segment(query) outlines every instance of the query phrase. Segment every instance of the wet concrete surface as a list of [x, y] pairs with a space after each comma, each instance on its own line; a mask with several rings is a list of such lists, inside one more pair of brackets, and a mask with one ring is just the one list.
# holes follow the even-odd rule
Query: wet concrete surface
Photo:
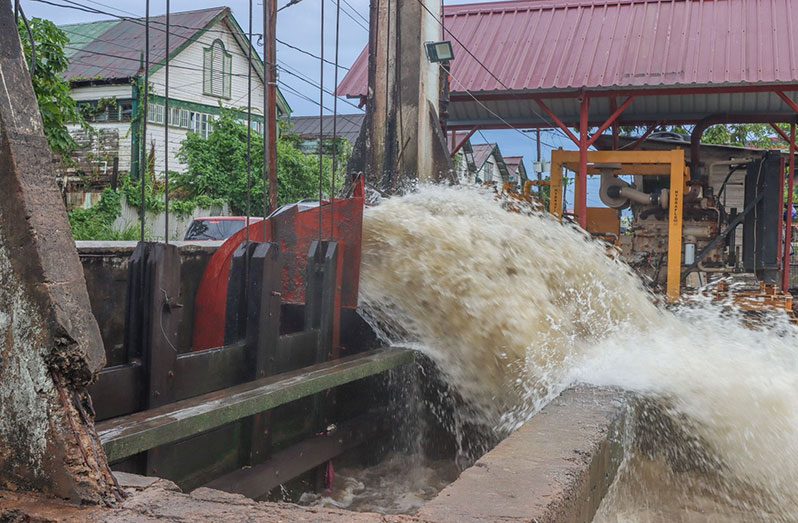
[[626, 397], [617, 390], [577, 387], [568, 390], [554, 400], [530, 421], [488, 453], [421, 509], [416, 516], [379, 514], [281, 503], [257, 502], [243, 496], [206, 488], [184, 493], [171, 481], [116, 472], [115, 475], [128, 497], [116, 507], [80, 507], [27, 494], [18, 494], [0, 491], [0, 522], [43, 521], [105, 523], [138, 522], [272, 521], [287, 522], [484, 522], [489, 521], [590, 522], [614, 478], [623, 456], [622, 434], [626, 411]]
[[563, 392], [531, 420], [479, 460], [435, 498], [421, 508], [417, 516], [425, 521], [448, 522], [527, 521], [541, 522], [590, 522], [614, 479], [623, 457], [622, 437], [626, 406], [624, 394], [615, 390], [576, 386]]

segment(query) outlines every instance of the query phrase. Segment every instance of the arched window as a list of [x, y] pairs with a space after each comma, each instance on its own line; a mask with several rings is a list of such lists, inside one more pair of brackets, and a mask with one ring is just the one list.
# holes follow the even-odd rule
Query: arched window
[[231, 78], [232, 56], [225, 49], [224, 43], [221, 40], [217, 39], [208, 47], [204, 49], [203, 86], [203, 92], [207, 95], [225, 98], [231, 98]]

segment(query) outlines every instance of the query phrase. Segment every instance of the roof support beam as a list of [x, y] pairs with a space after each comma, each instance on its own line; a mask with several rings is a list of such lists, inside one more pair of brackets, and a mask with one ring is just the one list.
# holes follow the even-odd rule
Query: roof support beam
[[545, 105], [543, 101], [539, 99], [535, 99], [535, 101], [543, 112], [547, 114], [554, 122], [576, 145], [580, 145], [580, 141], [549, 107]]
[[650, 135], [661, 125], [661, 122], [657, 122], [650, 125], [643, 134], [636, 140], [630, 144], [623, 149], [630, 150], [634, 150], [647, 140]]
[[457, 139], [458, 131], [452, 131], [452, 148], [450, 153], [451, 157], [454, 157], [475, 132], [478, 130], [478, 127], [473, 127], [472, 129], [468, 130], [464, 137], [458, 143]]
[[592, 146], [601, 135], [611, 126], [615, 123], [620, 116], [631, 104], [635, 100], [636, 96], [629, 96], [620, 107], [615, 110], [606, 121], [591, 138], [587, 142], [588, 147]]
[[776, 93], [791, 109], [797, 113], [798, 113], [798, 104], [789, 97], [782, 91], [777, 91]]

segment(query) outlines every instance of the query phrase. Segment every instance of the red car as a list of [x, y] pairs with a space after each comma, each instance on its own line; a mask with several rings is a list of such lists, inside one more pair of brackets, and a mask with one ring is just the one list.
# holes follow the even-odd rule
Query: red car
[[[224, 240], [228, 238], [246, 226], [246, 216], [216, 216], [214, 217], [203, 217], [195, 218], [189, 226], [185, 235], [184, 240], [189, 241], [201, 241]], [[250, 225], [264, 219], [261, 217], [250, 216]]]

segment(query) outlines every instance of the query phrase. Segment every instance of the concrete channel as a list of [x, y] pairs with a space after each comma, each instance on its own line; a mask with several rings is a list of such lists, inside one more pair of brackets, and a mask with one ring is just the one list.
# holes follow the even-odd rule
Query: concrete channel
[[507, 521], [550, 523], [590, 522], [614, 479], [624, 454], [623, 435], [627, 409], [627, 397], [619, 390], [578, 386], [563, 392], [531, 420], [485, 455], [428, 503], [414, 516], [394, 516], [301, 506], [282, 503], [257, 502], [243, 496], [206, 488], [184, 493], [171, 481], [117, 472], [116, 476], [129, 497], [115, 509], [87, 508], [36, 502], [23, 494], [0, 493], [0, 520], [8, 514], [26, 514], [34, 520], [85, 521], [187, 521], [246, 521], [259, 520], [282, 521], [387, 521], [466, 522]]

